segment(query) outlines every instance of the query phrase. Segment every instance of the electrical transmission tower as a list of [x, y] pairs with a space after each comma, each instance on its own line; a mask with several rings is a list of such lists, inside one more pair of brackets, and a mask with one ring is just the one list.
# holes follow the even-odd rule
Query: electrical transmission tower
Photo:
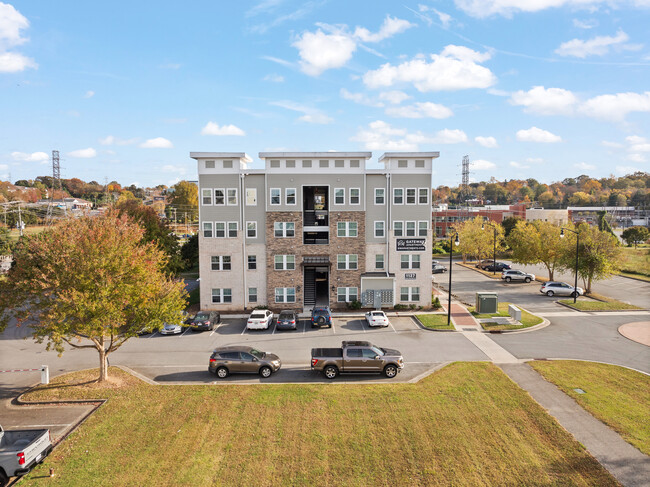
[[466, 201], [470, 197], [469, 190], [469, 159], [468, 155], [463, 157], [462, 164], [462, 175], [461, 194]]
[[46, 220], [48, 225], [51, 225], [53, 222], [54, 192], [57, 186], [59, 190], [62, 190], [62, 186], [60, 178], [60, 167], [59, 150], [52, 150], [52, 172], [53, 176], [52, 178], [50, 202], [48, 204]]

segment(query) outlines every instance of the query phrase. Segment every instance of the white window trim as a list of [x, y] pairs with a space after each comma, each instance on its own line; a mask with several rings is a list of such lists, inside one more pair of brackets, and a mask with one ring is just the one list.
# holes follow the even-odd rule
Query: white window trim
[[[428, 231], [430, 227], [430, 222], [426, 221], [418, 221], [417, 224], [417, 236], [420, 237], [426, 237], [428, 233]], [[421, 231], [420, 224], [422, 224], [423, 223], [427, 225], [426, 227], [425, 234], [423, 235], [420, 234], [420, 229]]]
[[[227, 222], [214, 222], [214, 234], [213, 234], [215, 238], [227, 238], [228, 233]], [[218, 237], [217, 234], [217, 224], [223, 224], [224, 226], [224, 233], [223, 237]]]
[[[354, 289], [355, 293], [354, 292], [355, 299], [353, 300], [358, 300], [358, 288], [356, 287], [337, 287], [337, 302], [352, 302], [351, 295], [353, 294], [349, 291]], [[341, 290], [345, 290], [344, 295], [345, 293], [345, 298], [343, 301], [338, 298], [341, 293], [342, 295]]]
[[[211, 271], [217, 271], [221, 272], [223, 271], [228, 272], [232, 270], [233, 260], [232, 262], [232, 257], [228, 255], [217, 255], [215, 256], [211, 256], [211, 260], [210, 263], [211, 267]], [[224, 269], [224, 258], [229, 256], [230, 260], [230, 269]], [[216, 269], [212, 268], [213, 262], [212, 264], [212, 258], [216, 257], [219, 258], [218, 259], [218, 268]]]
[[[418, 300], [413, 299], [413, 290], [414, 288], [418, 288], [418, 293], [416, 294], [420, 295], [420, 291], [419, 286], [408, 287], [406, 286], [401, 286], [400, 289], [400, 302], [417, 302]], [[404, 288], [408, 289], [407, 296], [408, 294], [408, 299], [403, 301], [402, 296], [402, 288]]]
[[[226, 206], [227, 202], [227, 193], [225, 188], [213, 188], [213, 205], [216, 206]], [[216, 193], [217, 191], [221, 191], [223, 195], [223, 203], [217, 203], [217, 198]]]
[[[393, 221], [393, 228], [394, 236], [399, 237], [404, 237], [405, 235], [405, 228], [404, 221]], [[398, 236], [395, 232], [395, 224], [397, 223], [401, 224], [401, 234], [399, 235]]]
[[[247, 221], [246, 224], [246, 238], [254, 239], [257, 238], [257, 221]], [[251, 236], [247, 233], [249, 232], [249, 227], [248, 229], [249, 224], [253, 224], [254, 226], [254, 234], [255, 235]]]
[[[249, 271], [254, 271], [258, 270], [257, 264], [257, 260], [256, 255], [248, 255], [246, 261], [246, 270]], [[255, 268], [253, 269], [249, 268], [251, 263], [249, 259], [252, 257], [256, 258], [255, 259]]]
[[[232, 303], [232, 288], [213, 288], [211, 291], [211, 300], [212, 304], [225, 304]], [[229, 298], [230, 296], [230, 301], [227, 302], [224, 300], [225, 296], [225, 291], [230, 291]], [[214, 302], [215, 295], [214, 291], [218, 291], [219, 302]]]
[[[269, 205], [272, 206], [281, 206], [282, 202], [282, 192], [281, 188], [270, 188], [269, 197]], [[273, 193], [274, 191], [278, 191], [278, 196], [279, 202], [277, 203], [273, 203]]]
[[[214, 195], [213, 188], [202, 188], [201, 191], [201, 202], [202, 206], [213, 206]], [[205, 203], [203, 198], [205, 198], [203, 194], [205, 191], [209, 192], [209, 203]]]
[[[377, 205], [385, 205], [386, 201], [386, 193], [385, 188], [375, 188], [374, 193], [374, 204]], [[377, 201], [378, 195], [378, 191], [383, 191], [383, 203], [378, 203]]]
[[[226, 237], [229, 238], [237, 238], [239, 235], [239, 231], [238, 222], [234, 221], [236, 222], [227, 222], [226, 231]], [[235, 237], [231, 237], [230, 234], [230, 226], [231, 224], [235, 224], [235, 231], [237, 232], [237, 236]]]
[[[257, 188], [246, 188], [246, 198], [245, 202], [246, 206], [257, 206]], [[254, 196], [254, 203], [252, 203], [252, 204], [248, 202], [248, 192], [252, 192]]]
[[[375, 269], [385, 270], [385, 255], [383, 254], [376, 254], [375, 257]], [[380, 257], [381, 255], [381, 260], [382, 266], [380, 267], [377, 266], [378, 261], [378, 257]]]
[[[374, 237], [377, 238], [385, 238], [386, 236], [386, 226], [385, 221], [374, 221], [374, 226], [373, 224], [374, 232]], [[377, 226], [378, 222], [382, 224], [382, 235], [378, 235], [378, 230]]]
[[[404, 224], [404, 236], [407, 237], [416, 237], [418, 233], [418, 228], [417, 221], [405, 221]], [[408, 224], [413, 222], [414, 226], [414, 234], [409, 236], [408, 231]]]
[[[400, 269], [402, 270], [421, 269], [421, 265], [422, 261], [421, 256], [420, 254], [401, 254], [400, 257]], [[419, 258], [418, 263], [418, 267], [414, 267], [413, 265], [414, 261], [414, 257], [418, 257]], [[405, 257], [406, 257], [408, 266], [406, 267], [402, 267], [403, 260], [401, 260]]]
[[[431, 191], [429, 188], [418, 188], [417, 196], [417, 200], [418, 204], [425, 205], [429, 205], [429, 199]], [[421, 191], [425, 191], [426, 195], [426, 201], [423, 203], [420, 202], [420, 193]]]
[[[418, 192], [417, 188], [406, 188], [404, 191], [404, 203], [407, 205], [416, 205], [418, 201]], [[408, 203], [408, 199], [407, 194], [410, 189], [414, 192], [414, 202], [412, 203]]]
[[[296, 292], [295, 287], [285, 287], [283, 288], [275, 288], [274, 291], [274, 297], [275, 303], [295, 303], [296, 301]], [[288, 290], [291, 290], [289, 289], [293, 289], [293, 301], [287, 301], [287, 296], [289, 295]], [[280, 301], [277, 299], [279, 295], [283, 298]], [[280, 294], [278, 294], [278, 290], [282, 290]]]
[[[333, 204], [339, 206], [345, 205], [346, 194], [345, 189], [346, 188], [334, 188], [334, 194], [333, 192], [334, 197], [333, 200]], [[336, 200], [337, 196], [336, 195], [337, 191], [342, 191], [343, 195], [343, 202], [341, 203], [337, 203]]]
[[[342, 222], [337, 222], [337, 237], [342, 238], [357, 238], [359, 233], [358, 230], [358, 222], [354, 221], [340, 221]], [[351, 224], [357, 224], [356, 233], [358, 233], [354, 236], [350, 235], [351, 231]], [[345, 225], [343, 235], [339, 235], [339, 230], [338, 225], [341, 224], [341, 223]]]
[[[295, 236], [295, 222], [274, 222], [274, 238], [294, 238]], [[288, 237], [287, 232], [287, 224], [289, 224], [290, 223], [294, 225], [293, 231], [293, 235]], [[282, 230], [282, 235], [278, 237], [275, 233], [275, 227], [276, 223], [280, 225]]]
[[[254, 287], [250, 287], [249, 286], [247, 296], [248, 294], [248, 302], [258, 302], [259, 295], [258, 290], [260, 288]], [[251, 294], [251, 289], [255, 289], [255, 294], [254, 292], [255, 299], [251, 299], [252, 293]]]
[[[295, 255], [289, 254], [280, 254], [278, 255], [274, 255], [273, 260], [273, 266], [274, 270], [279, 271], [292, 271], [296, 269], [296, 262]], [[280, 269], [276, 268], [276, 257], [282, 257], [282, 259], [281, 263], [282, 267]], [[288, 264], [288, 257], [293, 257], [293, 268], [291, 269], [287, 268]]]
[[[226, 205], [229, 206], [238, 206], [238, 189], [236, 188], [226, 188]], [[230, 191], [234, 191], [235, 202], [230, 204], [229, 200], [230, 198], [229, 193]]]
[[[337, 270], [354, 270], [358, 270], [358, 254], [337, 254]], [[345, 256], [345, 267], [341, 269], [339, 269], [338, 265], [339, 263], [339, 256]], [[351, 261], [350, 257], [352, 256], [356, 256], [357, 257], [356, 262], [356, 268], [352, 269], [350, 266]]]
[[[297, 189], [295, 188], [285, 188], [285, 205], [288, 206], [296, 206], [297, 204]], [[289, 203], [288, 200], [288, 192], [289, 190], [293, 190], [294, 192], [294, 203]]]
[[[405, 200], [405, 195], [404, 188], [393, 188], [393, 190], [392, 201], [393, 205], [403, 205]], [[401, 203], [397, 203], [395, 202], [396, 192], [397, 190], [401, 190], [402, 192], [402, 201]]]
[[[203, 238], [214, 238], [216, 234], [215, 233], [215, 229], [213, 223], [214, 222], [203, 222], [202, 230], [202, 234]], [[209, 225], [210, 227], [211, 236], [210, 237], [206, 237], [205, 234], [205, 225]]]
[[[361, 203], [361, 193], [360, 188], [349, 188], [349, 204], [355, 206], [360, 205]], [[352, 200], [352, 192], [353, 190], [357, 190], [358, 192], [358, 203], [353, 203]]]

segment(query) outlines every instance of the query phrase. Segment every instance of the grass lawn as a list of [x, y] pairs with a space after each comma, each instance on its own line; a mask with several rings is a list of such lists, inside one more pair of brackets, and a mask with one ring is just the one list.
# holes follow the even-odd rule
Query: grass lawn
[[421, 314], [416, 316], [424, 327], [432, 329], [438, 329], [455, 330], [453, 323], [447, 324], [447, 314]]
[[577, 302], [573, 304], [573, 298], [561, 300], [558, 302], [565, 304], [582, 311], [600, 311], [623, 310], [634, 310], [643, 309], [637, 306], [619, 301], [609, 297], [594, 293], [588, 295], [595, 299], [582, 299], [578, 298]]
[[186, 279], [198, 278], [199, 276], [199, 268], [198, 264], [197, 264], [190, 269], [179, 273], [178, 276], [179, 277]]
[[[114, 369], [110, 372], [124, 383], [122, 388], [58, 387], [59, 379], [29, 395], [29, 399], [60, 398], [107, 398], [109, 400], [20, 484], [30, 486], [246, 486], [250, 485], [271, 486], [367, 486], [388, 485], [411, 486], [549, 485], [613, 486], [619, 484], [583, 447], [493, 363], [456, 363], [442, 369], [417, 384], [383, 384], [164, 386], [151, 386]], [[69, 378], [83, 382], [97, 371], [75, 373]], [[57, 476], [47, 479], [49, 468], [53, 467]]]
[[[644, 453], [650, 456], [650, 377], [635, 371], [612, 365], [575, 361], [538, 361], [529, 363], [549, 381], [555, 384], [566, 393], [575, 399], [585, 409], [618, 432], [623, 438]], [[574, 388], [585, 390], [586, 394], [578, 394]]]
[[[513, 330], [531, 327], [542, 323], [543, 318], [532, 314], [518, 306], [521, 309], [522, 313], [521, 325], [503, 324], [498, 324], [494, 322], [481, 323], [482, 329], [493, 331]], [[467, 308], [474, 317], [478, 319], [484, 319], [492, 317], [508, 317], [508, 306], [512, 303], [506, 302], [498, 302], [498, 313], [488, 314], [482, 314], [476, 313], [475, 308], [471, 306]]]
[[188, 307], [199, 303], [200, 301], [200, 286], [198, 286], [189, 293], [188, 300]]
[[[27, 226], [23, 231], [23, 235], [30, 235], [39, 233], [47, 229], [49, 226]], [[9, 238], [14, 241], [17, 241], [20, 237], [20, 230], [15, 228], [10, 229]]]
[[650, 281], [650, 248], [644, 247], [640, 247], [636, 249], [632, 247], [624, 247], [622, 250], [619, 271], [621, 275], [629, 275], [629, 276], [645, 280]]

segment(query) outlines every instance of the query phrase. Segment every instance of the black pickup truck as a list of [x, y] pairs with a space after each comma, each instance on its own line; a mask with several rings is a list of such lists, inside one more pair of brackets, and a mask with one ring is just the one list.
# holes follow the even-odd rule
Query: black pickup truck
[[342, 348], [314, 348], [311, 352], [311, 370], [320, 371], [329, 379], [335, 379], [339, 373], [382, 373], [389, 378], [395, 377], [403, 367], [403, 358], [400, 352], [396, 350], [379, 347], [365, 341], [342, 341]]

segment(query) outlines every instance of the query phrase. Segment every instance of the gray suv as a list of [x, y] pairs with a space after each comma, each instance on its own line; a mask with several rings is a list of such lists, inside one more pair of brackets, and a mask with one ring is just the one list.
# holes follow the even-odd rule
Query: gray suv
[[536, 276], [534, 274], [526, 273], [522, 271], [518, 270], [504, 270], [502, 273], [501, 278], [508, 282], [519, 280], [528, 283], [534, 280]]
[[251, 347], [245, 346], [230, 346], [215, 349], [212, 353], [209, 362], [209, 372], [213, 373], [219, 378], [225, 378], [232, 373], [249, 373], [258, 374], [263, 378], [267, 378], [277, 371], [281, 368], [281, 361], [277, 355], [260, 351]]

